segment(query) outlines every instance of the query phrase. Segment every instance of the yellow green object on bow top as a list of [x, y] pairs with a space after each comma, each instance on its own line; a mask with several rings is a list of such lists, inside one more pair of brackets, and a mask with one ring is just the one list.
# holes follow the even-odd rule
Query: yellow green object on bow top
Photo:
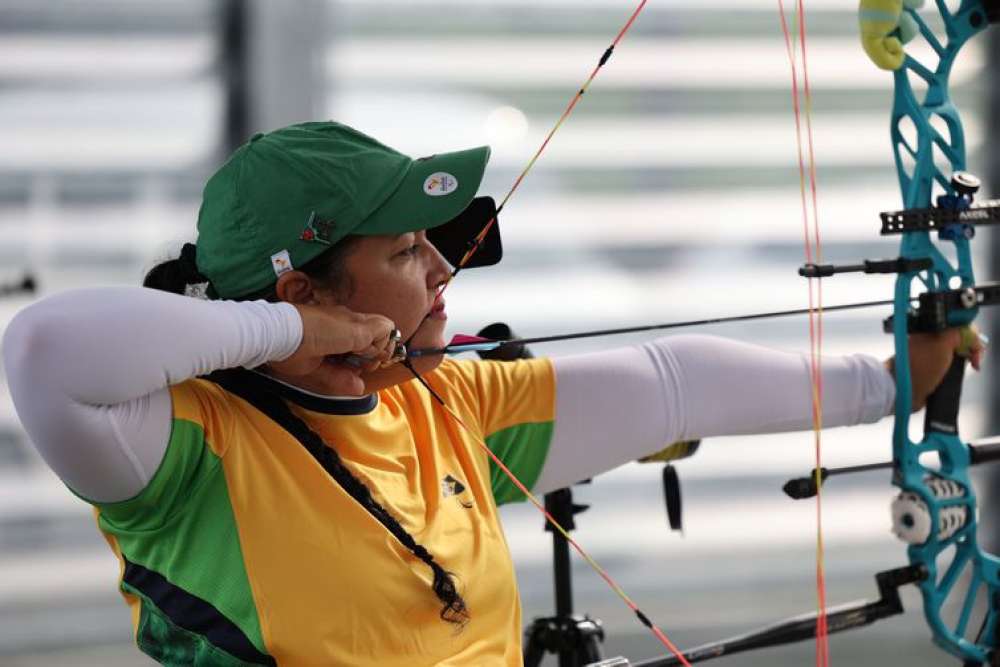
[[912, 40], [919, 32], [919, 27], [912, 17], [903, 11], [904, 7], [910, 9], [918, 9], [923, 6], [925, 0], [861, 0], [859, 10], [860, 34], [863, 47], [870, 59], [879, 67], [886, 70], [896, 70], [901, 67], [905, 59], [904, 45]]

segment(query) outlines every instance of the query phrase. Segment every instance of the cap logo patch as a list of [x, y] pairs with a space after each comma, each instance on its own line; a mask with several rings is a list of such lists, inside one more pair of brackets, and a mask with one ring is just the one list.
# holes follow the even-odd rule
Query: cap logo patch
[[281, 251], [272, 255], [271, 258], [272, 267], [276, 276], [280, 276], [284, 273], [293, 270], [293, 266], [289, 254], [287, 250], [281, 250]]
[[457, 190], [458, 186], [458, 181], [454, 176], [445, 172], [437, 172], [427, 177], [423, 185], [424, 193], [430, 196], [443, 196], [451, 194]]
[[328, 245], [332, 245], [332, 240], [334, 233], [335, 223], [332, 221], [319, 219], [315, 211], [312, 211], [305, 228], [300, 236], [300, 240], [319, 242]]

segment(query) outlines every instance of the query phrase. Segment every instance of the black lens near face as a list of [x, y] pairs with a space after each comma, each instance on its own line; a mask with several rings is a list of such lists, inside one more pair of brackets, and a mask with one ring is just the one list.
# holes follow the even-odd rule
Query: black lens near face
[[[492, 197], [479, 197], [474, 199], [466, 209], [454, 219], [427, 231], [427, 238], [438, 250], [452, 266], [456, 267], [465, 255], [475, 245], [475, 238], [497, 214], [495, 202]], [[502, 259], [502, 248], [498, 220], [495, 220], [476, 251], [462, 268], [471, 268], [496, 265]]]

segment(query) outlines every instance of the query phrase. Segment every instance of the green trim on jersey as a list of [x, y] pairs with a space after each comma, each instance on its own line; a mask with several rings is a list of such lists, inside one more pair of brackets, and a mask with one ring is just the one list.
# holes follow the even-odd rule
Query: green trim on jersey
[[[100, 511], [99, 528], [114, 536], [127, 559], [161, 575], [172, 584], [198, 598], [209, 601], [224, 616], [239, 628], [260, 652], [267, 653], [242, 554], [239, 536], [221, 461], [206, 441], [202, 425], [175, 417], [163, 462], [146, 488], [134, 498], [116, 503], [96, 504]], [[143, 614], [149, 610], [150, 600], [143, 598]], [[192, 551], [191, 545], [199, 545], [197, 551]], [[154, 531], [157, 539], [148, 539]]]
[[141, 599], [141, 612], [136, 638], [136, 642], [141, 651], [166, 667], [190, 667], [194, 665], [202, 667], [249, 667], [254, 664], [246, 662], [213, 645], [201, 634], [187, 630], [178, 626], [140, 591], [122, 581], [122, 589]]
[[[501, 430], [486, 437], [485, 442], [491, 450], [527, 488], [531, 489], [537, 481], [547, 457], [554, 427], [554, 422], [544, 422], [519, 424]], [[523, 501], [526, 497], [491, 458], [490, 463], [490, 480], [493, 495], [497, 504]]]

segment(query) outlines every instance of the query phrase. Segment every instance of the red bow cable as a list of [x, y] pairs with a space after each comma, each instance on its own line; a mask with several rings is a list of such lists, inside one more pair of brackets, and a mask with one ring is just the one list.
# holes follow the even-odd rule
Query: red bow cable
[[[517, 487], [545, 516], [548, 521], [558, 530], [589, 565], [599, 574], [634, 613], [642, 624], [651, 630], [658, 640], [687, 667], [689, 663], [665, 633], [640, 609], [614, 580], [546, 510], [544, 506], [489, 448], [460, 418], [414, 369], [410, 360], [405, 360], [404, 364], [421, 384], [427, 389], [448, 415], [468, 433]], [[439, 297], [458, 273], [464, 267], [479, 248], [489, 231], [495, 223], [498, 215], [540, 157], [554, 135], [571, 113], [601, 69], [609, 60], [615, 48], [632, 26], [648, 0], [642, 0], [601, 57], [588, 78], [580, 88], [532, 158], [517, 178], [509, 191], [501, 201], [496, 213], [476, 236], [470, 248], [455, 268], [449, 279], [439, 290]]]

